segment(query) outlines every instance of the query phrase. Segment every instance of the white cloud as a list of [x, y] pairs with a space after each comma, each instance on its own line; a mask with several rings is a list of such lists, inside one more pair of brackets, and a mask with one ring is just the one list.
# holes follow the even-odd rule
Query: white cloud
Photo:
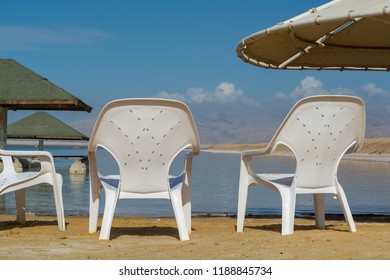
[[162, 91], [156, 96], [162, 98], [167, 98], [179, 100], [184, 102], [201, 104], [204, 103], [233, 103], [237, 102], [250, 104], [251, 103], [255, 104], [254, 101], [246, 97], [241, 89], [237, 89], [233, 83], [225, 82], [221, 82], [215, 89], [207, 90], [200, 87], [193, 87], [188, 89], [184, 94], [176, 93], [169, 93], [165, 91]]
[[183, 95], [182, 99], [192, 103], [202, 103], [207, 102], [208, 97], [208, 93], [202, 88], [189, 88], [186, 93], [187, 94]]
[[[332, 89], [326, 89], [323, 84], [322, 81], [312, 76], [307, 76], [301, 80], [299, 85], [288, 95], [282, 92], [275, 93], [274, 97], [277, 99], [287, 99], [289, 98], [293, 101], [306, 97], [310, 96], [319, 95], [358, 95], [357, 91], [349, 88], [339, 87]], [[368, 93], [369, 96], [381, 95], [382, 96], [390, 96], [390, 94], [388, 91], [381, 89], [377, 87], [373, 84], [368, 84], [361, 87], [362, 91]]]
[[298, 99], [309, 96], [316, 95], [326, 94], [327, 92], [323, 87], [323, 85], [321, 81], [312, 76], [307, 76], [301, 81], [299, 87], [298, 85], [290, 95], [291, 99]]
[[243, 97], [243, 93], [240, 89], [236, 89], [233, 83], [224, 82], [222, 84], [221, 82], [210, 96], [211, 98], [217, 102], [226, 103], [234, 102], [238, 100]]
[[161, 91], [158, 95], [157, 97], [162, 98], [169, 99], [173, 99], [177, 100], [182, 101], [184, 102], [185, 100], [184, 96], [182, 94], [178, 93], [169, 93], [165, 91]]
[[2, 25], [0, 28], [0, 37], [1, 39], [0, 50], [39, 50], [45, 45], [67, 45], [90, 44], [98, 42], [109, 37], [109, 34], [97, 29], [79, 28], [56, 27], [50, 28], [42, 28], [22, 26], [8, 26]]
[[[379, 87], [373, 83], [369, 83], [359, 87], [355, 89], [340, 87], [332, 89], [326, 89], [321, 81], [312, 76], [308, 76], [301, 80], [300, 84], [290, 93], [289, 97], [294, 100], [309, 96], [316, 95], [324, 94], [341, 95], [359, 95], [367, 99], [377, 97], [390, 98], [390, 91]], [[281, 99], [288, 96], [282, 92], [278, 92], [275, 94], [275, 98]]]
[[361, 87], [362, 91], [368, 94], [368, 96], [373, 97], [377, 97], [375, 96], [382, 97], [388, 97], [390, 96], [390, 92], [381, 88], [377, 87], [374, 83], [371, 83], [364, 85]]

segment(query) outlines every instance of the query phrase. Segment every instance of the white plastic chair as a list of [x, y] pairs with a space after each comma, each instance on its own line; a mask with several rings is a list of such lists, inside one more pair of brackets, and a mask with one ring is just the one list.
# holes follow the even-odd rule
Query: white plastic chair
[[[0, 195], [1, 195], [11, 192], [15, 192], [17, 216], [17, 222], [23, 224], [26, 222], [25, 195], [25, 188], [39, 184], [46, 183], [52, 185], [53, 189], [58, 224], [59, 230], [64, 231], [65, 227], [64, 211], [62, 195], [62, 186], [63, 180], [61, 174], [56, 173], [53, 158], [49, 152], [43, 151], [22, 151], [0, 150], [0, 156], [3, 163], [3, 170], [0, 174]], [[13, 157], [22, 158], [32, 158], [40, 161], [40, 171], [16, 172], [13, 161]]]
[[[179, 233], [180, 240], [189, 240], [189, 234], [191, 230], [191, 179], [192, 157], [199, 153], [200, 147], [198, 133], [190, 110], [183, 102], [163, 99], [123, 99], [110, 102], [103, 108], [97, 120], [89, 142], [90, 202], [90, 214], [89, 233], [97, 232], [101, 187], [105, 192], [105, 204], [100, 235], [99, 239], [109, 239], [113, 217], [118, 199], [139, 199], [143, 198], [158, 199], [167, 199], [171, 201]], [[99, 147], [108, 151], [117, 162], [119, 169], [119, 175], [102, 176], [98, 169], [97, 151]], [[169, 175], [170, 166], [175, 157], [185, 149], [189, 149], [183, 172], [179, 176], [175, 177]]]
[[[347, 96], [315, 96], [302, 99], [293, 107], [266, 148], [259, 150], [244, 151], [241, 156], [241, 161], [237, 221], [237, 232], [243, 232], [247, 201], [248, 187], [252, 185], [259, 184], [272, 190], [280, 192], [282, 203], [282, 235], [292, 234], [294, 229], [294, 222], [296, 199], [296, 194], [313, 194], [315, 213], [316, 226], [320, 228], [325, 227], [325, 194], [331, 193], [339, 200], [350, 231], [355, 233], [356, 229], [345, 193], [337, 178], [337, 171], [342, 156], [347, 152], [358, 151], [363, 145], [365, 130], [365, 107], [363, 101], [357, 97]], [[279, 144], [286, 146], [294, 153], [296, 161], [296, 169], [294, 174], [256, 174], [252, 167], [252, 157], [271, 154]]]

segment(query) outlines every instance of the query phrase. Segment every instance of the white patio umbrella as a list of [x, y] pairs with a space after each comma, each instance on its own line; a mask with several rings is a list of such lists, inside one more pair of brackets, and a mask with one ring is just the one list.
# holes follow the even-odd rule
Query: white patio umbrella
[[326, 70], [373, 70], [390, 71], [390, 0], [335, 0], [271, 27], [255, 33], [243, 39], [237, 47], [237, 55], [245, 62], [261, 67], [273, 69], [296, 69], [301, 70], [305, 69]]

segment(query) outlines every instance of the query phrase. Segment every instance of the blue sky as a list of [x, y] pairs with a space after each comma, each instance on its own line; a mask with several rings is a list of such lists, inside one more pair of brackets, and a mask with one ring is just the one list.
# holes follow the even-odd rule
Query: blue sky
[[[235, 49], [241, 38], [328, 2], [324, 1], [267, 1], [199, 0], [93, 1], [57, 1], [47, 0], [33, 1], [5, 0], [0, 3], [2, 14], [0, 21], [0, 52], [2, 58], [12, 58], [81, 99], [93, 108], [92, 113], [49, 112], [54, 116], [88, 134], [100, 109], [110, 100], [131, 97], [162, 97], [175, 98], [185, 101], [193, 111], [203, 143], [235, 143], [268, 141], [290, 107], [302, 96], [325, 93], [358, 95], [366, 101], [368, 119], [367, 136], [390, 136], [389, 121], [390, 113], [390, 89], [387, 72], [291, 71], [266, 70], [244, 63], [236, 56]], [[31, 113], [19, 111], [9, 113], [9, 124]]]

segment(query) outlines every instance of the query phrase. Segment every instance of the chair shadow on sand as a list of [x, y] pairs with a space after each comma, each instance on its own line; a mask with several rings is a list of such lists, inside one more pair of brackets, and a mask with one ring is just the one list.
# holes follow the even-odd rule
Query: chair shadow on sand
[[176, 227], [172, 227], [166, 226], [162, 227], [158, 226], [147, 226], [143, 227], [112, 227], [111, 230], [110, 239], [116, 239], [122, 236], [132, 236], [147, 237], [156, 236], [160, 237], [167, 236], [180, 240], [180, 238]]
[[[268, 216], [256, 216], [248, 215], [247, 218], [254, 219], [268, 220], [275, 219], [280, 219], [280, 223], [269, 224], [261, 225], [257, 225], [245, 226], [245, 228], [256, 230], [259, 230], [275, 232], [281, 232], [282, 224], [281, 217], [272, 215]], [[360, 215], [354, 215], [354, 220], [359, 223], [390, 223], [390, 215], [380, 215], [362, 214]], [[335, 228], [337, 225], [331, 222], [334, 221], [344, 221], [344, 215], [331, 214], [327, 214], [326, 217], [327, 221], [328, 221], [325, 227], [325, 230], [329, 230], [343, 232], [350, 232], [346, 229], [344, 230]], [[313, 221], [313, 225], [303, 225], [295, 224], [294, 226], [295, 230], [300, 231], [308, 231], [317, 229], [315, 225], [314, 214], [306, 217], [304, 216], [298, 218], [305, 220]]]
[[21, 224], [16, 221], [1, 221], [0, 224], [0, 231], [13, 230], [11, 229], [20, 228], [27, 228], [45, 226], [58, 226], [58, 224], [57, 220], [48, 221], [36, 220], [32, 220], [30, 221], [26, 221], [26, 223], [25, 224]]

